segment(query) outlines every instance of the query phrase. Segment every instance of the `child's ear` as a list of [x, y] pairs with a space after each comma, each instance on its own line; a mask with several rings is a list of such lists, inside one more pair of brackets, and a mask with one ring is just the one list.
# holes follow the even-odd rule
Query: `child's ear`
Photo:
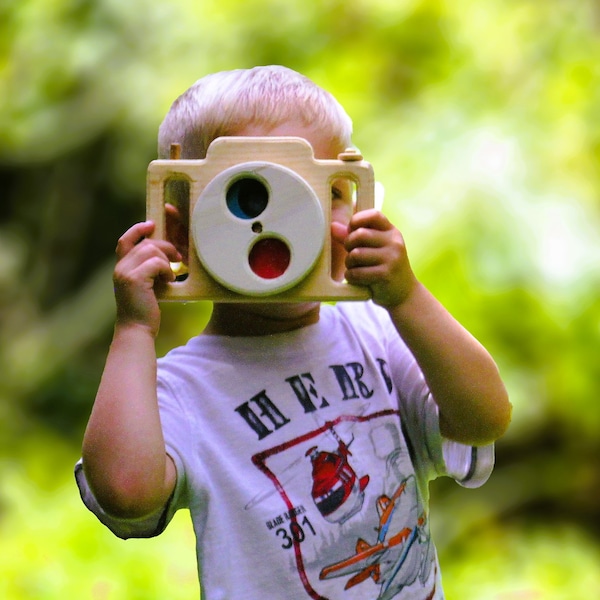
[[188, 264], [189, 240], [189, 235], [188, 228], [181, 216], [178, 208], [171, 204], [165, 203], [165, 216], [166, 234], [167, 240], [173, 244], [181, 255], [183, 264]]

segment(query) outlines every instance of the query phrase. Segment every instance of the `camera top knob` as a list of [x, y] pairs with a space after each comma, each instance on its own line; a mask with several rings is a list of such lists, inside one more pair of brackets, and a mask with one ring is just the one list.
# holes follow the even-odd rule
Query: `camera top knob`
[[338, 160], [351, 162], [358, 161], [362, 161], [363, 157], [360, 152], [356, 149], [352, 148], [348, 148], [343, 152], [338, 155]]

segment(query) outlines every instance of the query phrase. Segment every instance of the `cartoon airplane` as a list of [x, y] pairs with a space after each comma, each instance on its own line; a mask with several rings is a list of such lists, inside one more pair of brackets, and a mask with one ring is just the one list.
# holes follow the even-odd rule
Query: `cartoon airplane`
[[[404, 575], [413, 582], [415, 577], [414, 566], [418, 569], [421, 559], [420, 552], [417, 565], [407, 565], [410, 548], [419, 537], [419, 530], [425, 523], [424, 515], [417, 519], [415, 528], [403, 527], [394, 533], [394, 524], [400, 520], [406, 524], [406, 513], [400, 517], [399, 500], [407, 485], [406, 478], [397, 489], [391, 498], [385, 495], [378, 497], [377, 510], [379, 517], [378, 535], [376, 543], [372, 545], [359, 537], [356, 546], [356, 554], [335, 564], [325, 567], [320, 574], [320, 580], [354, 574], [345, 585], [346, 590], [370, 578], [376, 583], [381, 585], [379, 600], [388, 600], [398, 593], [402, 587], [412, 582], [404, 579]], [[403, 566], [412, 567], [401, 575], [402, 581], [396, 580]]]

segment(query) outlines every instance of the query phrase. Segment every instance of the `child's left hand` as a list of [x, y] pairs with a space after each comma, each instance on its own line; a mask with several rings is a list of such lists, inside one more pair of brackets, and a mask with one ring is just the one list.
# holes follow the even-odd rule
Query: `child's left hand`
[[[356, 213], [351, 219], [344, 242], [347, 254], [345, 262], [346, 268], [345, 279], [352, 284], [370, 287], [374, 302], [389, 309], [402, 304], [416, 287], [417, 281], [411, 268], [402, 234], [382, 213], [373, 208]], [[343, 236], [342, 228], [335, 228], [334, 237]]]

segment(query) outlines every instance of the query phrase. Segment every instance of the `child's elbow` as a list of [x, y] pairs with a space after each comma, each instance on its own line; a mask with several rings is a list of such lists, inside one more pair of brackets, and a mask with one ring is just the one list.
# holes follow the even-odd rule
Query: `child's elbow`
[[498, 412], [497, 423], [497, 430], [495, 439], [497, 439], [504, 435], [508, 429], [512, 419], [512, 404], [509, 399], [508, 394], [505, 393], [503, 401], [501, 404], [501, 407]]
[[108, 479], [98, 480], [86, 472], [86, 477], [96, 500], [105, 512], [113, 517], [123, 519], [135, 519], [147, 516], [157, 511], [163, 505], [163, 500], [156, 493], [149, 489], [147, 484], [141, 477], [133, 477], [128, 473], [114, 474]]
[[496, 410], [493, 415], [482, 421], [481, 425], [476, 429], [476, 433], [473, 437], [472, 445], [479, 446], [493, 443], [504, 435], [508, 429], [511, 419], [511, 405], [508, 401], [506, 406], [501, 409]]
[[487, 397], [487, 401], [480, 405], [480, 410], [473, 413], [474, 420], [471, 424], [472, 437], [471, 444], [477, 446], [491, 444], [503, 436], [507, 431], [511, 421], [512, 407], [505, 387], [502, 385], [497, 387], [495, 391]]
[[443, 410], [440, 415], [440, 427], [442, 435], [447, 438], [465, 444], [475, 446], [481, 446], [493, 443], [505, 434], [511, 422], [512, 406], [505, 391], [501, 392], [492, 401], [480, 406], [478, 410], [470, 410], [468, 414], [456, 415], [452, 421], [445, 420]]

